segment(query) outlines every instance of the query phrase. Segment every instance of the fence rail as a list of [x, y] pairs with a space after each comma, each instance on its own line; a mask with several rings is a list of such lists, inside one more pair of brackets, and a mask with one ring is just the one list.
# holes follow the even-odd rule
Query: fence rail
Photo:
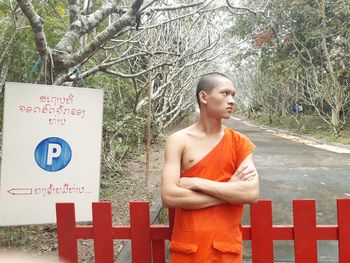
[[[132, 263], [165, 263], [165, 240], [170, 240], [174, 215], [170, 209], [170, 225], [150, 225], [150, 212], [148, 202], [130, 202], [130, 226], [114, 226], [112, 222], [112, 207], [110, 202], [98, 202], [92, 204], [92, 210], [93, 220], [92, 225], [76, 225], [74, 203], [56, 203], [58, 250], [59, 262], [78, 262], [78, 252], [77, 239], [94, 239], [95, 263], [114, 263], [113, 239], [126, 239], [131, 240]], [[339, 263], [350, 263], [350, 199], [337, 199], [337, 225], [316, 225], [316, 205], [315, 200], [293, 200], [293, 225], [272, 225], [272, 201], [263, 199], [256, 204], [250, 206], [250, 221], [251, 225], [243, 226], [243, 240], [251, 240], [252, 248], [252, 263], [265, 263], [274, 262], [274, 253], [273, 240], [294, 240], [295, 263], [317, 262], [317, 240], [338, 240]]]

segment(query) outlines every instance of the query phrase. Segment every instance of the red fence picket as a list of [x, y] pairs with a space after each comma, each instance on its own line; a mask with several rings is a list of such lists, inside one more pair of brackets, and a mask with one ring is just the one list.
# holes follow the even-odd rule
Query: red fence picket
[[293, 200], [294, 237], [294, 241], [295, 261], [299, 263], [306, 263], [317, 262], [317, 243], [316, 220], [316, 206], [314, 200]]
[[99, 203], [92, 203], [93, 227], [93, 235], [94, 243], [95, 261], [98, 262], [114, 262], [114, 253], [112, 231], [112, 210], [111, 203], [107, 202], [103, 202]]
[[131, 238], [132, 258], [134, 263], [151, 263], [151, 236], [149, 207], [148, 202], [140, 202], [136, 203], [130, 203], [130, 222]]
[[338, 233], [337, 231], [338, 236], [339, 244], [338, 243], [339, 251], [339, 262], [350, 262], [350, 210], [349, 199], [339, 199], [337, 200], [338, 222]]
[[[174, 218], [174, 211], [169, 209], [169, 225], [150, 225], [149, 203], [145, 202], [130, 202], [130, 226], [113, 226], [111, 203], [107, 202], [93, 203], [93, 226], [76, 226], [74, 204], [70, 203], [60, 203], [56, 205], [57, 218], [58, 255], [61, 262], [78, 263], [77, 239], [94, 239], [95, 263], [114, 263], [113, 239], [131, 239], [132, 255], [132, 261], [138, 263], [165, 263], [165, 240], [170, 240]], [[317, 240], [338, 240], [339, 254], [339, 263], [345, 263], [350, 262], [350, 199], [337, 199], [338, 225], [316, 225], [316, 206], [314, 200], [293, 200], [293, 226], [277, 225], [272, 225], [272, 203], [268, 200], [262, 200], [250, 207], [251, 226], [243, 226], [243, 239], [252, 241], [252, 263], [263, 263], [274, 262], [274, 253], [273, 240], [294, 240], [295, 263], [312, 262], [317, 262]]]
[[250, 216], [251, 225], [250, 229], [251, 233], [251, 237], [250, 237], [252, 248], [252, 261], [255, 263], [263, 263], [274, 262], [273, 245], [273, 237], [272, 210], [272, 206], [271, 201], [263, 200], [257, 204], [251, 205]]

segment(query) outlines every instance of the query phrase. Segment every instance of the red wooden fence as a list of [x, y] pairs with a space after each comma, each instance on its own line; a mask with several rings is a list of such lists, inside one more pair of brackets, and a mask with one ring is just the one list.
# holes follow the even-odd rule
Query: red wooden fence
[[[60, 203], [56, 205], [57, 219], [58, 253], [61, 262], [78, 262], [77, 239], [94, 239], [95, 263], [114, 263], [113, 239], [131, 239], [132, 263], [165, 263], [165, 240], [169, 239], [171, 235], [173, 215], [170, 210], [170, 225], [150, 225], [149, 202], [130, 202], [130, 226], [112, 226], [112, 208], [109, 202], [92, 203], [93, 224], [89, 226], [81, 225], [76, 225], [74, 203]], [[337, 211], [338, 225], [316, 225], [316, 206], [314, 200], [293, 200], [293, 226], [277, 225], [272, 225], [272, 203], [268, 200], [262, 200], [250, 207], [251, 226], [243, 226], [243, 239], [252, 241], [252, 263], [265, 263], [274, 262], [274, 255], [273, 240], [294, 240], [295, 263], [317, 262], [317, 240], [338, 240], [339, 256], [339, 263], [350, 263], [350, 199], [337, 199]]]

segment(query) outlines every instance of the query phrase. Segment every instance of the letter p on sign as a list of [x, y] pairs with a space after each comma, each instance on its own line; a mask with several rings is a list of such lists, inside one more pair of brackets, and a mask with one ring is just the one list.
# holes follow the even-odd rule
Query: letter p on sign
[[61, 149], [62, 149], [60, 145], [56, 143], [50, 143], [48, 144], [47, 161], [47, 165], [52, 165], [53, 163], [53, 158], [58, 158], [61, 154]]
[[40, 167], [46, 171], [53, 172], [61, 170], [68, 165], [70, 161], [72, 156], [72, 152], [70, 147], [68, 143], [64, 140], [60, 138], [56, 137], [51, 137], [45, 139], [38, 144], [35, 150], [34, 156], [35, 160], [39, 167]]

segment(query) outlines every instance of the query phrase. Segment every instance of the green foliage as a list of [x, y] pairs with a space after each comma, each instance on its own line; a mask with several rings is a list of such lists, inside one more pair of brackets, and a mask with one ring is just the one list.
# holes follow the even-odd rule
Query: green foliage
[[22, 30], [21, 34], [17, 34], [16, 40], [13, 47], [12, 60], [10, 69], [7, 78], [8, 81], [21, 82], [27, 82], [28, 77], [35, 63], [38, 58], [36, 54], [36, 48], [34, 42], [33, 35], [30, 29], [28, 28]]
[[119, 175], [123, 172], [122, 165], [122, 160], [125, 156], [137, 153], [145, 140], [146, 118], [141, 114], [134, 114], [133, 110], [136, 103], [134, 89], [130, 80], [119, 78], [113, 76], [100, 73], [97, 74], [84, 80], [85, 84], [90, 87], [101, 88], [104, 90], [104, 106], [103, 129], [103, 142], [102, 165], [102, 175]]
[[19, 247], [23, 247], [27, 245], [28, 243], [28, 241], [24, 238], [24, 234], [21, 227], [5, 227], [1, 229], [0, 230], [0, 246]]
[[0, 1], [0, 24], [3, 25], [7, 22], [10, 22], [8, 21], [9, 19], [7, 18], [11, 16], [11, 9], [10, 5], [8, 1]]
[[108, 182], [109, 182], [108, 178], [104, 178], [101, 182], [100, 189], [100, 193], [99, 198], [100, 200], [104, 200], [106, 198], [110, 197], [112, 193], [112, 190]]
[[160, 211], [158, 215], [157, 222], [159, 224], [167, 224], [169, 221], [169, 212], [167, 208], [163, 207]]
[[[253, 109], [257, 108], [272, 118], [279, 120], [280, 116], [289, 111], [293, 103], [302, 103], [306, 105], [312, 105], [311, 113], [321, 114], [326, 120], [322, 126], [329, 130], [329, 123], [332, 123], [334, 132], [340, 129], [342, 124], [337, 123], [331, 110], [335, 105], [346, 115], [350, 113], [350, 101], [346, 102], [345, 94], [350, 92], [350, 59], [349, 32], [350, 24], [349, 15], [350, 5], [349, 1], [341, 0], [335, 1], [325, 0], [325, 14], [321, 8], [321, 1], [311, 0], [275, 0], [270, 2], [265, 13], [269, 14], [269, 18], [262, 16], [240, 16], [235, 19], [236, 23], [231, 32], [242, 39], [252, 33], [252, 28], [256, 30], [256, 36], [272, 27], [276, 33], [275, 37], [258, 48], [251, 42], [252, 47], [235, 59], [239, 61], [246, 60], [257, 61], [257, 69], [253, 78], [255, 79], [248, 93], [250, 97], [250, 104], [248, 108]], [[329, 54], [325, 53], [324, 46], [326, 46]], [[318, 88], [307, 89], [313, 85]], [[332, 66], [331, 71], [327, 58]], [[340, 110], [336, 114], [340, 115]]]

